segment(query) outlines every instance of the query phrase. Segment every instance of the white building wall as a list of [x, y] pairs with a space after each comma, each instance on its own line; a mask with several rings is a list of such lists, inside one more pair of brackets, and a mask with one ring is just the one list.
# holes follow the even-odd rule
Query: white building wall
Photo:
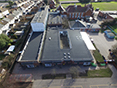
[[31, 25], [33, 32], [43, 32], [45, 29], [44, 24], [42, 23], [31, 23]]
[[1, 12], [0, 14], [0, 18], [3, 18], [3, 16]]
[[4, 15], [10, 14], [9, 13], [9, 11], [7, 10], [1, 13]]

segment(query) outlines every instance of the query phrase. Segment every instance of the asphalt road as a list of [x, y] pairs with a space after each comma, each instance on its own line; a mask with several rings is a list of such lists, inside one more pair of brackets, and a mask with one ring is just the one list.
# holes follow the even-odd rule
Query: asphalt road
[[77, 79], [67, 79], [53, 80], [36, 80], [34, 83], [32, 88], [117, 88], [117, 80], [116, 82], [112, 82], [114, 81], [110, 78], [81, 78]]

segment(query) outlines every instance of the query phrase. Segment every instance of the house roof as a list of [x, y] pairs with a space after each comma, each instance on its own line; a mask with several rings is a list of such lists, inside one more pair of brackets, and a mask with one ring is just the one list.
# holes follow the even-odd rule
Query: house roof
[[5, 25], [8, 23], [8, 22], [3, 19], [3, 20], [0, 21], [0, 24]]
[[66, 9], [67, 12], [85, 12], [89, 9], [93, 10], [92, 6], [93, 5], [90, 4], [86, 5], [83, 7], [79, 5], [69, 5]]
[[[53, 27], [49, 27], [51, 28], [48, 28], [45, 41], [43, 49], [42, 56], [40, 60], [42, 62], [61, 62], [63, 59], [66, 60], [71, 60], [67, 58], [65, 59], [64, 59], [64, 53], [68, 54], [68, 52], [70, 56], [73, 61], [89, 61], [93, 59], [84, 41], [83, 40], [79, 30], [61, 29], [63, 28]], [[69, 39], [69, 43], [71, 48], [65, 49], [61, 49], [60, 46], [60, 31], [66, 31], [68, 33]], [[49, 39], [50, 38], [52, 39]]]
[[0, 8], [0, 13], [6, 11], [8, 9], [4, 8]]
[[57, 7], [57, 9], [55, 10], [65, 11], [65, 10], [61, 4]]
[[4, 24], [3, 26], [0, 22], [0, 29], [4, 26]]
[[49, 15], [48, 22], [48, 24], [62, 24], [62, 18], [58, 15], [54, 14], [50, 14], [52, 15]]

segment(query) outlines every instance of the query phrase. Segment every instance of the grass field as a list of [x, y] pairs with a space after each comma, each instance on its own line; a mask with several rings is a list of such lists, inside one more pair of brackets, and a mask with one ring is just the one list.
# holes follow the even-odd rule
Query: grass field
[[111, 77], [112, 73], [112, 71], [108, 68], [104, 69], [96, 70], [90, 70], [87, 72], [87, 76], [90, 77]]
[[[117, 10], [117, 2], [96, 2], [94, 3], [93, 1], [92, 6], [93, 4], [94, 9], [99, 8], [99, 9], [104, 11]], [[65, 8], [70, 5], [75, 5], [73, 4], [63, 4], [61, 5]], [[86, 4], [76, 3], [76, 5], [79, 5], [84, 6]], [[60, 0], [60, 1], [64, 1], [65, 0]], [[69, 0], [66, 0], [67, 1]], [[58, 5], [57, 4], [57, 6], [58, 6]]]

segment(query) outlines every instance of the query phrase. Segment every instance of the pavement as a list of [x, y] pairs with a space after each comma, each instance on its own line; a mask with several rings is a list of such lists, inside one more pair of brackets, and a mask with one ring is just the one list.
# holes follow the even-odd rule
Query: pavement
[[[40, 66], [35, 68], [29, 69], [27, 68], [23, 69], [20, 64], [16, 63], [16, 64], [12, 73], [13, 74], [32, 74], [35, 81], [36, 80], [41, 80], [42, 79], [42, 75], [45, 74], [54, 74], [54, 71], [52, 70], [55, 70], [56, 74], [63, 73], [69, 73], [70, 71], [69, 70], [72, 66], [76, 66], [78, 65], [65, 65], [60, 68], [61, 67], [56, 66], [49, 68], [43, 67], [45, 66]], [[80, 67], [79, 72], [85, 72], [87, 70], [93, 70], [97, 68], [90, 66], [84, 66], [86, 67], [82, 66], [79, 66]]]

